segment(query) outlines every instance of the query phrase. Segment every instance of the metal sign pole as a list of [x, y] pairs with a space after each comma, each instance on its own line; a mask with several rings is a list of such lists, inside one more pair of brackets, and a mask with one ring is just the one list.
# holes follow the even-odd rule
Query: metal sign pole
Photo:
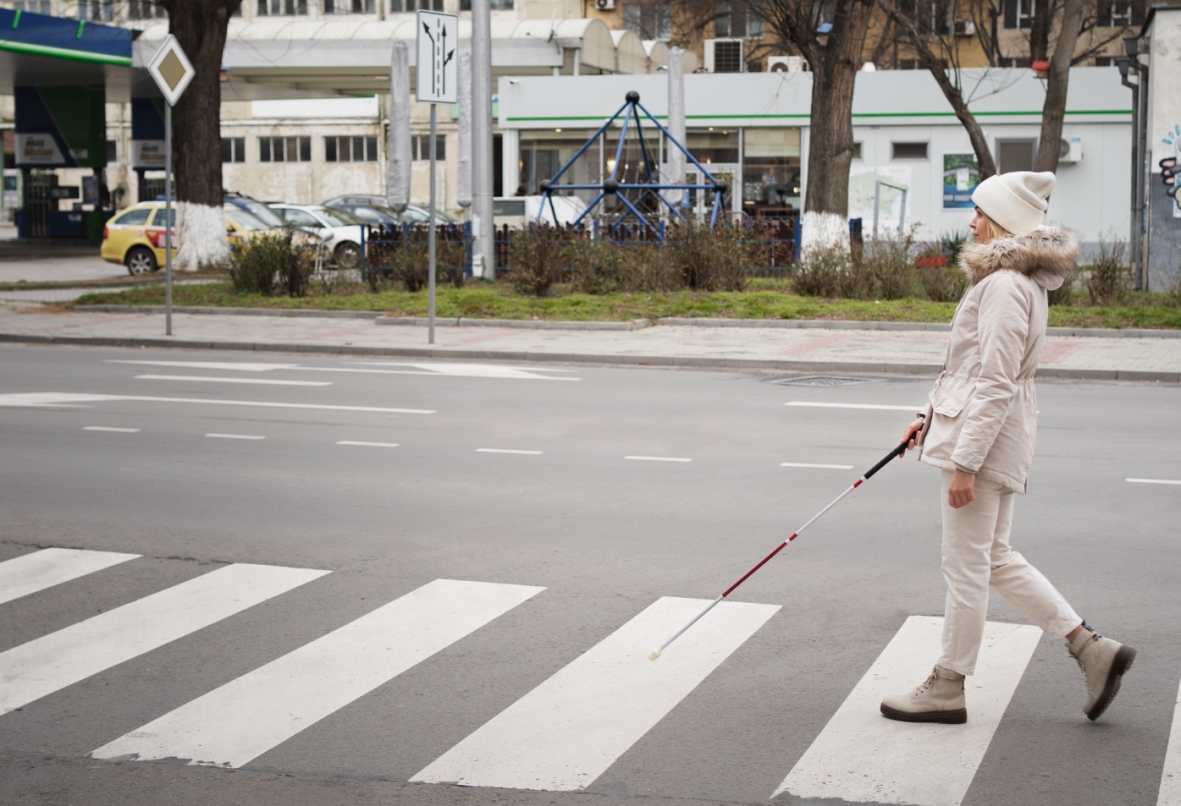
[[430, 129], [429, 152], [430, 161], [429, 176], [430, 188], [429, 197], [428, 252], [429, 268], [428, 281], [429, 287], [428, 304], [429, 334], [429, 343], [434, 344], [435, 309], [436, 297], [436, 175], [437, 142], [436, 138], [437, 120], [437, 104], [430, 104]]
[[172, 158], [171, 154], [172, 136], [172, 105], [165, 102], [165, 161], [166, 165], [165, 188], [165, 282], [166, 334], [172, 336], [172, 180]]

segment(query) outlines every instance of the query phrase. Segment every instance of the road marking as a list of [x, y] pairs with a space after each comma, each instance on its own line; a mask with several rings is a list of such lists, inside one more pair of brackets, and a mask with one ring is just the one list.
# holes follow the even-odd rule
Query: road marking
[[869, 404], [839, 403], [803, 401], [791, 401], [784, 404], [785, 406], [802, 407], [811, 407], [853, 409], [902, 411], [917, 412], [921, 411], [925, 406]]
[[134, 554], [61, 548], [47, 548], [0, 562], [0, 604], [73, 580], [142, 556]]
[[434, 410], [337, 405], [191, 398], [46, 392], [42, 393], [26, 393], [0, 394], [0, 407], [67, 407], [97, 402], [126, 401], [135, 401], [280, 408], [401, 414], [435, 414]]
[[348, 624], [206, 694], [94, 751], [91, 756], [100, 759], [186, 759], [191, 764], [240, 767], [457, 641], [544, 590], [539, 587], [439, 579], [432, 582]]
[[303, 386], [320, 387], [332, 385], [332, 382], [324, 381], [303, 381], [245, 378], [232, 378], [201, 376], [148, 375], [136, 375], [135, 379], [196, 382], [245, 384], [266, 385]]
[[260, 363], [238, 362], [197, 362], [153, 360], [107, 360], [106, 363], [204, 369], [229, 371], [265, 372], [275, 370], [296, 368], [297, 364]]
[[86, 426], [81, 430], [103, 432], [126, 433], [137, 433], [142, 430], [138, 428], [103, 427], [101, 426]]
[[635, 455], [624, 456], [625, 460], [649, 461], [672, 462], [691, 462], [692, 458], [664, 457], [641, 456]]
[[835, 802], [905, 803], [920, 806], [960, 806], [1012, 696], [1043, 632], [1037, 627], [987, 622], [976, 674], [966, 679], [969, 719], [966, 725], [915, 724], [886, 719], [879, 712], [881, 697], [917, 686], [929, 673], [940, 652], [943, 618], [910, 616], [772, 796], [788, 793], [798, 798], [831, 799]]
[[1179, 690], [1162, 774], [1157, 806], [1181, 806], [1181, 690]]
[[[391, 374], [437, 375], [441, 376], [548, 380], [565, 381], [579, 381], [578, 377], [563, 377], [542, 373], [568, 373], [574, 370], [542, 368], [528, 368], [491, 364], [384, 362], [353, 362], [362, 367], [410, 367], [405, 370], [381, 370], [380, 372]], [[299, 369], [316, 370], [323, 369], [316, 367], [302, 367]], [[333, 371], [347, 371], [333, 368]]]
[[849, 470], [854, 468], [850, 465], [820, 464], [798, 463], [784, 462], [779, 465], [782, 467], [805, 468], [822, 469], [832, 469]]
[[375, 447], [399, 447], [398, 443], [371, 442], [359, 441], [336, 441], [336, 445]]
[[530, 455], [541, 455], [543, 451], [527, 450], [504, 449], [480, 448], [475, 451], [484, 453], [507, 454]]
[[410, 779], [414, 781], [536, 790], [577, 790], [590, 784], [680, 702], [775, 613], [780, 606], [731, 602], [722, 603], [654, 663], [645, 657], [652, 646], [658, 645], [709, 602], [705, 600], [663, 597], [516, 702]]
[[204, 435], [207, 438], [231, 439], [246, 440], [264, 440], [266, 436], [217, 433], [208, 433]]
[[8, 712], [171, 642], [324, 575], [329, 571], [236, 563], [211, 572], [0, 653], [0, 714]]
[[1150, 479], [1132, 478], [1127, 478], [1125, 482], [1134, 483], [1157, 484], [1174, 485], [1181, 485], [1181, 480]]

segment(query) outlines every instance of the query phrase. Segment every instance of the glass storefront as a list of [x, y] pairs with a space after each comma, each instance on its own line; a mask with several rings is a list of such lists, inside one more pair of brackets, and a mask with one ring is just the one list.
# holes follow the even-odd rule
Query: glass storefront
[[746, 128], [744, 132], [742, 178], [743, 211], [758, 217], [783, 218], [799, 212], [801, 188], [800, 155], [800, 130], [796, 128], [773, 129], [769, 128]]

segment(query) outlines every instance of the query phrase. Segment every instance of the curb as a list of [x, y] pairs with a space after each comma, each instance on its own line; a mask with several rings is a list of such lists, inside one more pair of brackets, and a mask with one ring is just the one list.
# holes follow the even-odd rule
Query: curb
[[[803, 372], [833, 372], [899, 375], [935, 375], [941, 370], [941, 365], [879, 362], [825, 362], [672, 356], [650, 356], [424, 348], [397, 348], [285, 343], [264, 343], [143, 338], [42, 336], [0, 333], [0, 343], [19, 343], [53, 345], [192, 349], [225, 351], [301, 353], [315, 355], [352, 355], [441, 359], [482, 360], [542, 363], [621, 365]], [[1047, 368], [1038, 370], [1039, 377], [1069, 380], [1140, 381], [1181, 383], [1181, 372]]]
[[[436, 327], [505, 327], [529, 329], [631, 331], [658, 325], [666, 326], [853, 330], [950, 332], [950, 323], [884, 322], [845, 320], [759, 319], [668, 317], [653, 319], [638, 319], [628, 322], [479, 319], [471, 318], [436, 317]], [[389, 317], [377, 311], [345, 311], [305, 309], [241, 308], [201, 306], [173, 306], [172, 312], [182, 314], [371, 319], [381, 325], [410, 326], [428, 326], [427, 317]], [[1046, 335], [1064, 337], [1097, 338], [1148, 338], [1181, 339], [1181, 330], [1048, 327]], [[92, 312], [150, 314], [165, 314], [165, 306], [148, 305], [142, 306], [100, 305], [73, 305], [73, 311]]]
[[[628, 322], [521, 320], [451, 318], [435, 318], [435, 327], [501, 327], [527, 329], [597, 331], [631, 331], [649, 327], [654, 323], [647, 319], [639, 319]], [[396, 317], [378, 316], [375, 324], [382, 325], [409, 326], [427, 326], [429, 322], [428, 318], [410, 317]]]

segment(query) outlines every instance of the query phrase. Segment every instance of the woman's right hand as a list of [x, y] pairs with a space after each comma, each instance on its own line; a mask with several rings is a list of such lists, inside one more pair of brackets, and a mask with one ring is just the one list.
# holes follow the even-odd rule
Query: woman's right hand
[[924, 418], [917, 418], [905, 429], [903, 438], [900, 442], [907, 444], [907, 450], [913, 450], [916, 446], [917, 437], [924, 425]]

